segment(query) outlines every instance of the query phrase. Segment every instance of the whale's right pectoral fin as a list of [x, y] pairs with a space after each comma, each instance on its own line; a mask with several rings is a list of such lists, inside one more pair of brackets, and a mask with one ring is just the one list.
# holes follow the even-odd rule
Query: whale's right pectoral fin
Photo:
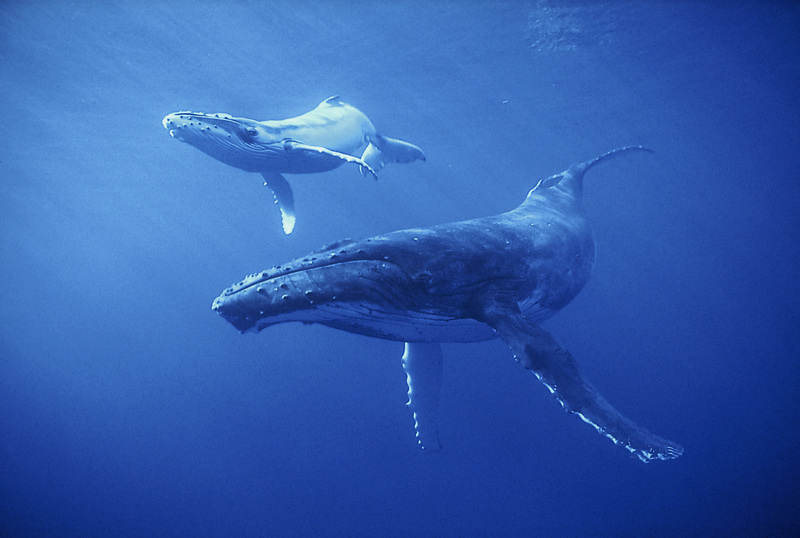
[[419, 446], [426, 452], [438, 452], [441, 448], [438, 435], [437, 413], [442, 377], [442, 353], [439, 343], [406, 343], [402, 363], [407, 377], [408, 397], [407, 407], [412, 411], [414, 421], [415, 433]]
[[554, 394], [565, 410], [578, 416], [617, 444], [622, 445], [643, 462], [674, 459], [684, 452], [680, 445], [657, 436], [623, 416], [602, 397], [597, 390], [583, 375], [574, 359], [550, 334], [528, 319], [516, 307], [492, 308], [483, 313], [483, 321], [490, 325], [512, 350], [518, 362], [533, 372], [542, 383]]
[[412, 162], [416, 160], [426, 160], [425, 155], [418, 146], [399, 140], [375, 134], [371, 139], [367, 147], [363, 153], [361, 159], [367, 163], [376, 171], [381, 170], [386, 163], [405, 163]]
[[281, 213], [283, 230], [287, 235], [292, 233], [296, 220], [294, 208], [293, 192], [288, 182], [282, 175], [275, 173], [262, 173], [265, 186], [272, 190], [275, 203], [278, 207]]

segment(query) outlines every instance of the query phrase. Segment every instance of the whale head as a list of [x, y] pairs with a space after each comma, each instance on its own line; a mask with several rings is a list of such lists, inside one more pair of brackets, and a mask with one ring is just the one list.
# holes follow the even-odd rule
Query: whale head
[[269, 169], [273, 170], [280, 169], [287, 159], [282, 139], [275, 136], [274, 130], [257, 121], [245, 118], [241, 118], [222, 113], [209, 114], [195, 112], [183, 111], [166, 115], [161, 122], [172, 137], [193, 146], [221, 162], [249, 172], [258, 172]]
[[469, 303], [473, 286], [464, 285], [462, 294], [442, 289], [443, 285], [457, 289], [459, 276], [453, 274], [447, 283], [437, 283], [434, 275], [419, 264], [419, 260], [397, 250], [391, 245], [399, 239], [390, 235], [356, 242], [344, 240], [286, 264], [249, 276], [225, 290], [214, 302], [212, 308], [241, 332], [258, 331], [276, 324], [288, 322], [316, 323], [358, 334], [399, 341], [429, 342], [442, 341], [475, 341], [493, 338], [492, 332], [469, 317]]

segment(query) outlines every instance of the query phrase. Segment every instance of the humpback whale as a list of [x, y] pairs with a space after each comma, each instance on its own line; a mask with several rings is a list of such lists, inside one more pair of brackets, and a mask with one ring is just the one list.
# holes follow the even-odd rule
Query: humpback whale
[[241, 332], [256, 331], [285, 322], [317, 323], [357, 334], [405, 342], [403, 364], [408, 380], [409, 407], [413, 412], [418, 443], [426, 451], [435, 451], [440, 447], [436, 414], [442, 367], [441, 342], [473, 342], [500, 337], [523, 367], [533, 372], [564, 407], [642, 461], [674, 459], [682, 454], [683, 448], [640, 427], [612, 407], [582, 373], [574, 357], [538, 324], [568, 304], [587, 283], [594, 260], [594, 241], [582, 203], [583, 176], [591, 167], [620, 155], [651, 150], [638, 146], [627, 146], [570, 167], [565, 171], [537, 182], [520, 206], [503, 214], [425, 228], [407, 229], [356, 241], [343, 240], [288, 263], [249, 276], [227, 289], [213, 302], [212, 308]]
[[[265, 185], [271, 190], [281, 213], [284, 233], [290, 234], [295, 226], [294, 196], [291, 187], [282, 174], [302, 174], [329, 171], [345, 163], [358, 164], [363, 175], [370, 174], [377, 179], [377, 174], [387, 162], [404, 163], [426, 159], [421, 149], [410, 143], [380, 135], [366, 115], [356, 108], [339, 100], [338, 95], [325, 100], [312, 110], [297, 117], [281, 120], [257, 121], [221, 113], [212, 114], [184, 111], [168, 114], [161, 122], [172, 137], [196, 147], [217, 160], [248, 172], [261, 173]], [[360, 158], [354, 155], [360, 148], [364, 148]]]

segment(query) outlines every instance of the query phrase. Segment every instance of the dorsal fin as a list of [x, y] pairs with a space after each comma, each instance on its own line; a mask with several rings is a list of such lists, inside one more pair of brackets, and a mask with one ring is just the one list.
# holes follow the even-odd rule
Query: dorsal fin
[[339, 95], [334, 95], [324, 100], [323, 103], [327, 104], [331, 106], [340, 106], [344, 103], [341, 103]]

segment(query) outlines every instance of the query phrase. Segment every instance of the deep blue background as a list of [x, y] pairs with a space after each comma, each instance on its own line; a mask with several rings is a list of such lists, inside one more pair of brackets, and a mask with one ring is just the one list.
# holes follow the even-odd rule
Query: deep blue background
[[[799, 406], [800, 9], [796, 3], [514, 2], [159, 2], [40, 2], [0, 2], [0, 298], [0, 534], [15, 535], [655, 535], [790, 535], [799, 532]], [[517, 205], [536, 181], [613, 148], [644, 143], [657, 153], [612, 161], [588, 174], [584, 199], [597, 236], [598, 258], [591, 282], [572, 304], [546, 323], [611, 402], [639, 423], [685, 446], [683, 458], [643, 465], [564, 411], [534, 377], [515, 364], [502, 342], [446, 346], [439, 455], [424, 456], [415, 445], [400, 361], [402, 345], [320, 328], [286, 324], [255, 335], [240, 335], [209, 309], [214, 296], [243, 275], [290, 260], [333, 240], [499, 213]], [[187, 109], [269, 119], [299, 115], [334, 93], [363, 110], [383, 133], [421, 145], [429, 161], [386, 168], [375, 183], [349, 165], [325, 174], [292, 177], [299, 218], [295, 234], [286, 237], [259, 177], [230, 168], [169, 137], [159, 122], [167, 112]]]

